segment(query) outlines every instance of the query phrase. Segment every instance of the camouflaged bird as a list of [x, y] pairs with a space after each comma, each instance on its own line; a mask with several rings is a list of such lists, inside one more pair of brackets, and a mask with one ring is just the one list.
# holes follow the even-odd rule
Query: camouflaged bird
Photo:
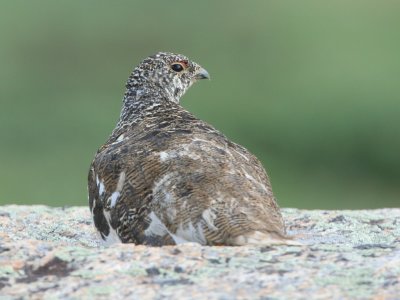
[[119, 242], [158, 246], [194, 242], [204, 245], [261, 245], [286, 242], [284, 223], [272, 192], [268, 177], [259, 160], [244, 148], [230, 141], [222, 134], [184, 109], [179, 103], [181, 97], [193, 83], [200, 79], [210, 78], [207, 71], [183, 55], [161, 52], [147, 58], [134, 69], [127, 82], [120, 119], [109, 139], [98, 151], [91, 165], [88, 178], [89, 202], [95, 226], [101, 237], [107, 243]]

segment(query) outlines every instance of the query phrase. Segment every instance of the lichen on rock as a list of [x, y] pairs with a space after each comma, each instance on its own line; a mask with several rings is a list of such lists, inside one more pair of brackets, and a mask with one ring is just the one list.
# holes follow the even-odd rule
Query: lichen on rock
[[101, 246], [93, 229], [89, 211], [86, 207], [53, 208], [45, 206], [9, 206], [0, 206], [0, 295], [6, 299], [24, 298], [41, 299], [111, 299], [216, 299], [344, 299], [398, 299], [400, 294], [400, 209], [391, 209], [348, 211], [334, 211], [283, 209], [289, 233], [296, 236], [303, 245], [297, 246], [233, 247], [206, 247], [191, 243], [176, 246], [156, 247], [137, 246], [130, 244], [119, 244], [108, 247]]

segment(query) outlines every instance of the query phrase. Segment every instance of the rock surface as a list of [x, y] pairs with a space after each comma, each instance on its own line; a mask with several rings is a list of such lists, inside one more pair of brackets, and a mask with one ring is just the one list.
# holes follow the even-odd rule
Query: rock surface
[[282, 209], [290, 234], [296, 235], [303, 245], [297, 246], [242, 247], [204, 247], [197, 244], [187, 244], [158, 248], [121, 244], [105, 247], [100, 246], [92, 226], [88, 207], [53, 208], [42, 206], [0, 206], [0, 299], [208, 299], [400, 299], [400, 209], [389, 209], [354, 211], [333, 211]]

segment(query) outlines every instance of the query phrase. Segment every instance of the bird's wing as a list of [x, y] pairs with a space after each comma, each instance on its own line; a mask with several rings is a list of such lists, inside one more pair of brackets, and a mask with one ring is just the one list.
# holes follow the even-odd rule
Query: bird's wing
[[275, 232], [279, 235], [284, 235], [283, 222], [273, 195], [268, 177], [258, 159], [244, 148], [230, 141], [212, 127], [200, 121], [195, 121], [190, 128], [173, 124], [160, 128], [147, 128], [144, 123], [115, 134], [99, 151], [92, 165], [89, 175], [89, 199], [96, 226], [104, 238], [112, 235], [113, 228], [122, 241], [153, 244], [173, 244], [180, 238], [205, 244], [224, 244], [230, 237], [252, 231]]

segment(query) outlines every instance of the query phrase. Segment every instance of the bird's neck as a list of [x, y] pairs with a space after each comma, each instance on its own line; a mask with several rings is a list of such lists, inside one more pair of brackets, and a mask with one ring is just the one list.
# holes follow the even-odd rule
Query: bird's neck
[[142, 120], [147, 117], [153, 115], [157, 111], [161, 109], [165, 109], [170, 106], [176, 106], [179, 102], [179, 98], [178, 100], [172, 97], [168, 91], [154, 84], [153, 85], [148, 83], [144, 84], [137, 83], [133, 86], [128, 85], [123, 100], [123, 105], [120, 116], [119, 124], [137, 122]]

